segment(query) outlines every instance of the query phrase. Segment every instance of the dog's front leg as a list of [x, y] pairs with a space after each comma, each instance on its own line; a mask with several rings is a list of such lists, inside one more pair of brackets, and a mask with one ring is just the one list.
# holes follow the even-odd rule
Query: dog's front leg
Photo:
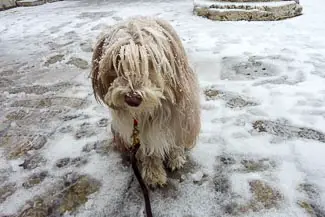
[[186, 158], [185, 151], [183, 146], [175, 146], [170, 149], [170, 150], [166, 160], [167, 160], [166, 165], [171, 171], [177, 170], [183, 167], [186, 162]]
[[141, 173], [142, 177], [148, 186], [149, 186], [153, 188], [160, 186], [158, 187], [163, 187], [167, 182], [167, 175], [163, 164], [163, 160], [159, 157], [156, 155], [147, 156], [142, 153], [140, 149], [136, 156], [139, 161], [141, 165]]

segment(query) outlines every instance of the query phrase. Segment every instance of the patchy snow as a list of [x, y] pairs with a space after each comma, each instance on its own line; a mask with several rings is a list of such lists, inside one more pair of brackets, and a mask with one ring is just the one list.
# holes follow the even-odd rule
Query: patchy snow
[[[9, 183], [16, 183], [4, 200], [0, 194], [0, 216], [16, 214], [26, 202], [34, 196], [45, 193], [58, 182], [58, 178], [71, 171], [88, 175], [101, 182], [100, 190], [90, 195], [88, 201], [79, 207], [75, 213], [66, 216], [88, 217], [95, 216], [143, 216], [143, 200], [131, 168], [124, 165], [119, 155], [102, 147], [100, 142], [111, 138], [108, 113], [106, 107], [94, 101], [88, 76], [90, 70], [91, 48], [102, 29], [118, 21], [133, 15], [155, 15], [169, 20], [181, 37], [190, 59], [199, 77], [202, 90], [211, 89], [219, 93], [210, 95], [210, 100], [202, 93], [202, 129], [197, 145], [190, 154], [189, 166], [181, 174], [181, 181], [174, 175], [168, 188], [151, 192], [153, 212], [156, 216], [191, 217], [226, 216], [230, 213], [240, 216], [284, 217], [309, 216], [307, 212], [297, 204], [298, 199], [317, 206], [318, 216], [324, 216], [325, 192], [325, 135], [325, 39], [324, 15], [321, 0], [306, 0], [301, 2], [305, 12], [301, 17], [275, 22], [217, 22], [192, 15], [193, 2], [189, 0], [181, 1], [102, 1], [81, 0], [57, 2], [34, 7], [12, 9], [0, 12], [0, 92], [1, 135], [0, 154], [0, 188]], [[236, 213], [234, 203], [243, 204], [255, 199], [249, 183], [252, 180], [260, 180], [278, 190], [285, 198], [275, 206], [246, 212], [243, 207]], [[15, 155], [16, 145], [22, 145], [20, 139], [27, 134], [38, 134], [46, 136], [47, 140], [39, 149], [28, 151], [25, 155], [8, 158], [9, 154]], [[21, 187], [28, 176], [46, 169], [50, 175], [41, 183], [29, 189]], [[46, 159], [33, 169], [24, 169], [19, 166], [27, 157], [37, 152]], [[75, 166], [72, 160], [78, 157], [88, 160], [84, 165]], [[57, 161], [70, 157], [67, 166], [57, 167]], [[301, 184], [318, 189], [299, 191]], [[11, 133], [17, 141], [9, 144], [7, 133]], [[270, 129], [259, 124], [264, 121], [272, 121]], [[68, 97], [43, 101], [39, 99], [49, 97]], [[19, 87], [21, 91], [10, 91]]]

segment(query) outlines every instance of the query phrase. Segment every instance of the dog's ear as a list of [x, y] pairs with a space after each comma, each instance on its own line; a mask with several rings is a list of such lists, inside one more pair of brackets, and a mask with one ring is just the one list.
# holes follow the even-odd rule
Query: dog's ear
[[102, 100], [103, 100], [104, 88], [99, 75], [99, 62], [101, 58], [102, 54], [103, 46], [105, 41], [105, 37], [103, 35], [97, 42], [94, 49], [92, 59], [92, 66], [91, 75], [90, 77], [92, 81], [92, 85], [93, 93], [95, 97], [95, 98], [99, 102], [98, 97]]
[[[181, 99], [182, 99], [187, 95], [191, 94], [190, 86], [193, 73], [193, 69], [189, 65], [186, 52], [181, 39], [174, 28], [170, 23], [163, 19], [158, 18], [154, 20], [156, 20], [157, 24], [161, 26], [165, 31], [166, 36], [170, 42], [170, 47], [174, 57], [176, 57], [171, 61], [174, 61], [176, 66], [174, 73], [175, 78], [178, 82], [170, 87], [174, 94], [176, 103], [180, 103]], [[183, 81], [179, 83], [178, 81]]]
[[103, 57], [103, 49], [105, 41], [105, 40], [107, 36], [105, 33], [97, 42], [94, 49], [92, 59], [92, 66], [91, 75], [90, 77], [92, 81], [92, 86], [94, 95], [96, 100], [104, 102], [104, 98], [107, 92], [109, 87], [116, 77], [115, 73], [106, 72], [104, 73], [99, 70], [100, 69], [99, 64], [100, 66], [100, 62]]

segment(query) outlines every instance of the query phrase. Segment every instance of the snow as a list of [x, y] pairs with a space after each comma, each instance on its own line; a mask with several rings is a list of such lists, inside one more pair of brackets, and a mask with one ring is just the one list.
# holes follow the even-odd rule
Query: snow
[[[43, 169], [49, 170], [52, 174], [44, 183], [28, 190], [20, 185], [31, 172], [18, 167], [22, 160], [6, 160], [4, 147], [0, 146], [0, 181], [2, 171], [8, 171], [9, 175], [8, 182], [16, 182], [18, 187], [17, 191], [0, 204], [0, 214], [15, 214], [26, 201], [34, 196], [46, 191], [55, 181], [55, 176], [59, 176], [68, 171], [74, 171], [88, 174], [102, 183], [100, 191], [90, 196], [90, 200], [73, 215], [78, 217], [105, 216], [143, 216], [142, 194], [138, 190], [138, 183], [132, 179], [133, 174], [131, 169], [122, 165], [120, 156], [114, 152], [106, 155], [99, 154], [94, 151], [85, 154], [81, 149], [88, 143], [111, 138], [110, 127], [100, 129], [96, 123], [103, 118], [110, 119], [106, 108], [95, 101], [92, 94], [88, 77], [89, 69], [81, 69], [65, 63], [72, 57], [79, 57], [90, 62], [92, 53], [83, 51], [79, 43], [90, 43], [89, 47], [94, 44], [102, 28], [133, 15], [155, 15], [169, 20], [181, 37], [191, 62], [198, 75], [202, 90], [211, 86], [223, 91], [257, 102], [257, 106], [245, 106], [241, 108], [232, 108], [227, 105], [227, 99], [207, 100], [202, 96], [202, 127], [198, 143], [191, 153], [191, 159], [197, 164], [181, 183], [171, 179], [175, 186], [165, 190], [158, 190], [151, 193], [154, 216], [171, 216], [175, 217], [188, 216], [227, 216], [224, 212], [224, 205], [238, 199], [215, 191], [214, 178], [222, 173], [230, 179], [231, 191], [243, 197], [237, 200], [242, 203], [251, 198], [247, 181], [253, 179], [263, 180], [278, 188], [285, 197], [285, 202], [275, 209], [265, 210], [260, 213], [247, 213], [240, 216], [281, 217], [309, 216], [295, 202], [307, 196], [297, 190], [297, 186], [304, 182], [312, 183], [318, 187], [319, 198], [311, 198], [317, 204], [325, 204], [325, 147], [323, 142], [294, 137], [286, 138], [268, 133], [258, 133], [253, 130], [251, 123], [257, 120], [286, 120], [290, 125], [315, 129], [324, 133], [325, 119], [325, 36], [324, 15], [321, 0], [306, 0], [300, 2], [304, 9], [304, 15], [291, 19], [274, 22], [217, 22], [192, 15], [193, 2], [189, 0], [179, 1], [63, 1], [25, 8], [16, 8], [0, 12], [0, 72], [2, 77], [9, 70], [14, 70], [13, 85], [20, 86], [38, 84], [42, 85], [66, 81], [76, 84], [65, 91], [57, 92], [57, 96], [75, 97], [89, 102], [86, 107], [72, 108], [68, 115], [84, 115], [79, 118], [57, 124], [58, 120], [48, 117], [50, 129], [43, 129], [39, 126], [26, 126], [31, 131], [38, 129], [51, 133], [46, 144], [39, 152], [48, 160]], [[221, 156], [230, 156], [236, 160], [235, 167], [239, 166], [240, 158], [257, 159], [266, 158], [275, 161], [277, 166], [269, 170], [244, 173], [224, 166], [217, 160]], [[276, 73], [268, 76], [239, 75], [229, 69], [237, 64], [250, 62], [250, 58], [260, 61]], [[2, 93], [0, 97], [0, 114], [7, 112], [11, 103], [17, 100], [32, 98], [36, 95], [24, 93], [10, 94], [0, 85]], [[82, 167], [69, 167], [61, 171], [54, 168], [54, 163], [62, 157], [88, 157], [88, 163]], [[91, 124], [88, 130], [94, 130], [96, 134], [76, 140], [73, 135], [60, 133], [59, 128], [70, 126], [75, 130], [86, 121]], [[45, 68], [44, 63], [49, 57], [57, 54], [64, 54], [64, 59]], [[271, 3], [275, 5], [292, 3], [292, 1]], [[11, 127], [19, 127], [19, 123], [12, 123]]]

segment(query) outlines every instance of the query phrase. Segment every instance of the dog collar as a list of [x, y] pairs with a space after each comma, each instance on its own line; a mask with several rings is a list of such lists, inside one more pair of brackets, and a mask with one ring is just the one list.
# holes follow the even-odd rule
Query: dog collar
[[133, 122], [134, 127], [138, 126], [138, 122], [135, 118], [133, 121], [134, 123]]
[[139, 148], [140, 144], [139, 132], [140, 134], [138, 127], [138, 121], [135, 119], [133, 119], [133, 130], [131, 138], [132, 136], [132, 144], [131, 149], [135, 149]]

